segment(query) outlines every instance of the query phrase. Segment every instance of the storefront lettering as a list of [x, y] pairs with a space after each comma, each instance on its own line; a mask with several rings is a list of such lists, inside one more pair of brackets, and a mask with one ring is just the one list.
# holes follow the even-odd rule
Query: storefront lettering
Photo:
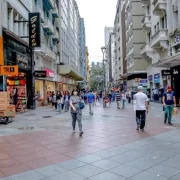
[[173, 68], [173, 73], [174, 75], [179, 74], [179, 71], [174, 69]]
[[19, 54], [17, 54], [17, 63], [21, 63], [21, 62], [27, 65], [28, 63], [28, 58], [25, 56], [23, 56]]
[[29, 13], [29, 21], [30, 25], [29, 30], [29, 43], [31, 47], [40, 47], [40, 14], [38, 13]]

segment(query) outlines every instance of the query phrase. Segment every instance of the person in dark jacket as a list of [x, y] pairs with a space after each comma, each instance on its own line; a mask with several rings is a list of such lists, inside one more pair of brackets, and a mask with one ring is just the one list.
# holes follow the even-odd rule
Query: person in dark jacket
[[68, 112], [69, 110], [69, 105], [70, 95], [68, 91], [67, 90], [64, 96], [64, 100], [65, 112]]

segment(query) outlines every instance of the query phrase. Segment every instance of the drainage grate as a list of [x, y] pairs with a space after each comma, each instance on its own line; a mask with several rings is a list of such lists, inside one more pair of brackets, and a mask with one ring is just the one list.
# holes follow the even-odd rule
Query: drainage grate
[[35, 128], [33, 127], [22, 127], [17, 129], [21, 130], [33, 130]]
[[51, 118], [53, 116], [42, 116], [42, 118]]

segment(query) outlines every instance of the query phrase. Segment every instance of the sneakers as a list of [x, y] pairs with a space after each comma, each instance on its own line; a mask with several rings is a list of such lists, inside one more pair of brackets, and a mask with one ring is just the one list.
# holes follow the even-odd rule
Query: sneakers
[[140, 128], [139, 124], [136, 129], [137, 130], [141, 129]]
[[82, 136], [84, 132], [82, 131], [80, 131], [79, 136]]
[[170, 122], [168, 122], [169, 125], [174, 125]]
[[76, 133], [75, 129], [74, 131], [73, 129], [73, 133]]

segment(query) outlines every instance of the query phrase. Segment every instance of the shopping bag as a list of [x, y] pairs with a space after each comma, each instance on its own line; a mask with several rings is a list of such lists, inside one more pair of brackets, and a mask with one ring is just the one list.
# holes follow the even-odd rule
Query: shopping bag
[[178, 114], [178, 112], [177, 108], [173, 108], [173, 114], [174, 116]]

